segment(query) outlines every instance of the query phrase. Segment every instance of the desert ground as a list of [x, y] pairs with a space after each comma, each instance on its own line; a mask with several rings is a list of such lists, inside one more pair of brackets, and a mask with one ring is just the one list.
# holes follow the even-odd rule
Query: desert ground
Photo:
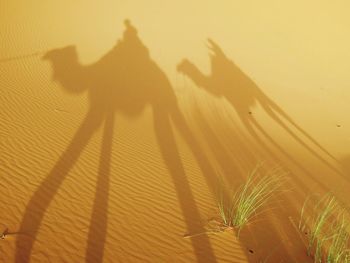
[[[314, 262], [306, 252], [305, 237], [297, 227], [304, 201], [309, 195], [332, 193], [345, 206], [350, 205], [350, 73], [350, 22], [348, 1], [291, 0], [281, 1], [193, 0], [163, 1], [159, 0], [41, 1], [0, 0], [0, 234], [0, 262], [10, 263], [43, 262], [267, 262]], [[287, 173], [281, 190], [265, 205], [262, 212], [242, 228], [239, 237], [235, 228], [214, 232], [220, 221], [217, 200], [218, 183], [223, 183], [227, 189], [238, 189], [257, 165], [262, 163], [264, 172], [277, 166]]]

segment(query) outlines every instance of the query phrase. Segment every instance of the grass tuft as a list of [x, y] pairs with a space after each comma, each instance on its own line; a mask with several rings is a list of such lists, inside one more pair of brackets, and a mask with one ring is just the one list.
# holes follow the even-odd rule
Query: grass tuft
[[307, 251], [308, 255], [313, 255], [315, 262], [336, 263], [350, 263], [349, 236], [348, 230], [350, 225], [345, 209], [337, 202], [334, 196], [330, 194], [327, 194], [311, 205], [309, 205], [311, 198], [306, 199], [301, 211], [301, 217], [299, 225], [299, 229], [305, 233], [306, 229], [309, 234]]
[[222, 219], [223, 223], [226, 227], [234, 227], [238, 229], [238, 237], [242, 228], [258, 214], [257, 212], [266, 204], [274, 193], [279, 190], [282, 184], [285, 173], [279, 168], [272, 169], [269, 172], [262, 176], [259, 171], [261, 166], [259, 164], [250, 174], [246, 182], [237, 189], [231, 196], [231, 198], [225, 198], [224, 193], [223, 186], [220, 187], [218, 198], [218, 205], [219, 213]]
[[339, 218], [335, 221], [335, 225], [332, 228], [332, 241], [328, 250], [327, 257], [327, 262], [350, 262], [350, 252], [348, 248], [347, 247], [349, 239], [349, 234], [347, 230], [349, 226], [349, 222], [347, 221], [346, 220], [344, 214], [341, 214], [340, 218]]

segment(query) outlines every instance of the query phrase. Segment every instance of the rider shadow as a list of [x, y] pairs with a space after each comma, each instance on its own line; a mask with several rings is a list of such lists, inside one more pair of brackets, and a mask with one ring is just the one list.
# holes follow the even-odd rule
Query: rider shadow
[[[103, 261], [103, 253], [107, 232], [108, 210], [108, 193], [110, 185], [110, 168], [114, 130], [114, 113], [119, 112], [130, 117], [139, 115], [147, 105], [152, 106], [154, 129], [162, 157], [170, 173], [189, 234], [194, 233], [206, 232], [200, 224], [201, 220], [184, 168], [174, 136], [173, 124], [191, 150], [209, 186], [214, 188], [215, 180], [215, 174], [202, 150], [187, 124], [178, 106], [176, 97], [169, 81], [164, 73], [151, 58], [148, 50], [137, 35], [137, 31], [129, 21], [125, 21], [126, 28], [122, 37], [113, 48], [96, 63], [89, 65], [81, 65], [78, 60], [77, 52], [74, 46], [49, 51], [43, 58], [51, 62], [53, 70], [53, 78], [69, 93], [81, 93], [87, 90], [89, 97], [89, 109], [82, 123], [66, 149], [47, 176], [30, 199], [24, 214], [19, 231], [31, 231], [34, 238], [30, 240], [18, 237], [17, 242], [16, 263], [29, 262], [36, 235], [39, 229], [46, 211], [58, 190], [93, 135], [102, 124], [104, 127], [96, 189], [87, 241], [86, 262], [94, 263]], [[190, 239], [198, 262], [217, 262], [209, 240], [205, 234], [200, 237]]]
[[[211, 61], [211, 71], [210, 75], [205, 75], [192, 63], [185, 58], [177, 67], [178, 71], [190, 78], [199, 88], [203, 88], [208, 92], [217, 97], [223, 97], [229, 102], [236, 112], [244, 127], [257, 143], [261, 145], [274, 159], [278, 159], [269, 146], [265, 144], [265, 139], [269, 142], [282, 153], [289, 160], [305, 172], [309, 174], [296, 160], [279, 145], [259, 122], [255, 119], [252, 111], [255, 105], [259, 104], [267, 115], [306, 150], [326, 166], [338, 174], [342, 174], [339, 170], [321, 155], [320, 152], [326, 155], [333, 160], [337, 161], [335, 157], [333, 156], [305, 131], [286, 113], [253, 82], [234, 62], [229, 59], [215, 42], [209, 39], [208, 46], [212, 53], [210, 57]], [[299, 132], [306, 140], [301, 138], [293, 129]], [[317, 150], [310, 146], [313, 145]]]
[[[230, 184], [234, 184], [238, 177], [244, 178], [247, 174], [242, 174], [242, 163], [247, 162], [252, 167], [263, 160], [283, 165], [284, 163], [278, 155], [267, 145], [263, 139], [268, 141], [288, 158], [292, 162], [309, 175], [313, 176], [307, 170], [292, 158], [268, 133], [253, 116], [252, 107], [259, 103], [268, 115], [273, 120], [279, 125], [293, 138], [307, 150], [331, 169], [336, 169], [315, 151], [290, 128], [285, 123], [292, 126], [313, 143], [323, 152], [334, 159], [328, 152], [299, 126], [274, 102], [264, 94], [251, 79], [247, 76], [231, 61], [225, 56], [221, 50], [213, 41], [209, 41], [214, 54], [211, 58], [211, 75], [207, 76], [201, 73], [197, 67], [187, 60], [183, 60], [178, 66], [178, 70], [192, 80], [198, 87], [204, 89], [211, 94], [217, 97], [224, 97], [235, 110], [248, 133], [244, 133], [238, 125], [231, 126], [229, 136], [218, 135], [218, 131], [208, 124], [206, 116], [200, 107], [196, 107], [195, 118], [205, 140], [217, 163], [225, 176], [235, 174], [235, 180], [227, 176], [226, 178]], [[271, 240], [282, 240], [286, 238], [274, 225], [266, 224], [266, 228], [257, 228], [253, 224], [245, 229], [245, 234], [240, 240], [247, 248], [253, 244], [259, 249], [253, 253], [263, 257], [267, 251], [271, 251]], [[296, 244], [292, 249], [282, 242], [278, 247], [278, 252], [268, 256], [281, 260], [280, 255], [291, 259], [295, 256], [290, 251], [302, 251], [303, 247]], [[297, 177], [292, 179], [297, 183], [299, 189], [294, 189], [300, 193], [307, 193], [309, 189], [302, 180]], [[295, 209], [293, 203], [288, 203], [288, 209], [277, 201], [275, 207], [280, 212], [288, 214], [290, 209]], [[286, 223], [286, 228], [291, 230], [287, 236], [289, 240], [297, 240], [298, 233]], [[323, 189], [324, 185], [320, 182], [316, 181]], [[256, 130], [265, 137], [261, 138]], [[242, 159], [235, 163], [235, 159]], [[245, 135], [250, 135], [252, 140]], [[233, 149], [233, 153], [229, 152]]]

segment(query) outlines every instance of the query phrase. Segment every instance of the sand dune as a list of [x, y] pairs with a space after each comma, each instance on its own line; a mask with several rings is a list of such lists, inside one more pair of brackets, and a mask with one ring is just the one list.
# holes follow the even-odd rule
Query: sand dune
[[[258, 262], [269, 258], [269, 262], [313, 262], [306, 256], [303, 241], [295, 226], [304, 200], [309, 194], [334, 191], [340, 200], [348, 205], [350, 124], [347, 114], [349, 106], [348, 43], [348, 19], [342, 11], [348, 3], [320, 4], [317, 8], [302, 1], [287, 1], [285, 8], [272, 1], [254, 6], [239, 1], [210, 3], [182, 1], [170, 4], [154, 0], [146, 4], [135, 1], [102, 1], [98, 4], [81, 1], [62, 1], [55, 3], [27, 3], [0, 0], [0, 36], [2, 44], [0, 49], [0, 186], [2, 190], [0, 206], [0, 233], [7, 233], [0, 241], [0, 262]], [[213, 226], [219, 221], [216, 200], [219, 177], [231, 188], [235, 188], [245, 180], [252, 169], [262, 160], [266, 170], [279, 165], [289, 173], [285, 191], [270, 202], [273, 208], [245, 227], [238, 239], [235, 231], [213, 232]], [[295, 24], [286, 19], [297, 11], [303, 10]], [[318, 21], [309, 22], [311, 10]]]

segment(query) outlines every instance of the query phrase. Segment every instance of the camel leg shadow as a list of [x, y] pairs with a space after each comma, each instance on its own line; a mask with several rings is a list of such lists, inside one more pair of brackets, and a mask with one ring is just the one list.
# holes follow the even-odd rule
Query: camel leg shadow
[[98, 176], [95, 197], [91, 216], [86, 255], [86, 263], [96, 263], [103, 262], [103, 255], [107, 232], [108, 212], [108, 199], [110, 184], [110, 168], [112, 152], [114, 121], [114, 112], [107, 113], [104, 131], [99, 164]]
[[[262, 104], [263, 107], [266, 113], [279, 125], [293, 138], [302, 146], [307, 150], [316, 158], [330, 169], [334, 171], [336, 173], [340, 175], [341, 175], [341, 172], [329, 162], [325, 159], [318, 153], [314, 150], [306, 143], [296, 135], [268, 105]], [[331, 158], [336, 161], [338, 160], [332, 155], [322, 146], [314, 139], [300, 127], [287, 115], [277, 106], [273, 103], [272, 105], [282, 117], [298, 130], [298, 131], [308, 139], [315, 145], [319, 148], [318, 149], [326, 154]]]
[[[161, 153], [165, 163], [171, 174], [177, 195], [186, 223], [188, 233], [202, 233], [206, 231], [201, 224], [200, 214], [195, 202], [182, 162], [180, 158], [173, 131], [171, 125], [169, 113], [160, 108], [161, 109], [153, 108], [154, 116], [154, 126]], [[192, 245], [198, 262], [217, 262], [211, 246], [210, 241], [206, 235], [202, 235], [199, 237], [191, 238]]]
[[[244, 125], [250, 135], [268, 152], [269, 156], [273, 158], [275, 161], [280, 162], [280, 160], [268, 145], [262, 140], [258, 134], [254, 129], [255, 128], [263, 135], [265, 139], [266, 139], [281, 153], [294, 165], [299, 169], [309, 176], [314, 179], [314, 182], [318, 184], [318, 186], [322, 189], [326, 189], [325, 185], [321, 182], [320, 181], [315, 179], [312, 173], [303, 166], [277, 143], [276, 142], [263, 128], [253, 117], [252, 117], [248, 119], [244, 118], [241, 118]], [[307, 190], [304, 186], [304, 184], [299, 182], [299, 186], [304, 188], [305, 192]]]
[[102, 115], [97, 112], [89, 111], [89, 112], [68, 146], [46, 178], [40, 185], [30, 200], [25, 210], [21, 224], [18, 232], [29, 232], [32, 234], [32, 238], [30, 239], [19, 236], [16, 242], [16, 251], [15, 262], [18, 263], [29, 262], [30, 260], [31, 253], [35, 240], [37, 234], [46, 211], [54, 197], [67, 175], [78, 159], [81, 153], [96, 130], [99, 127], [102, 120]]

